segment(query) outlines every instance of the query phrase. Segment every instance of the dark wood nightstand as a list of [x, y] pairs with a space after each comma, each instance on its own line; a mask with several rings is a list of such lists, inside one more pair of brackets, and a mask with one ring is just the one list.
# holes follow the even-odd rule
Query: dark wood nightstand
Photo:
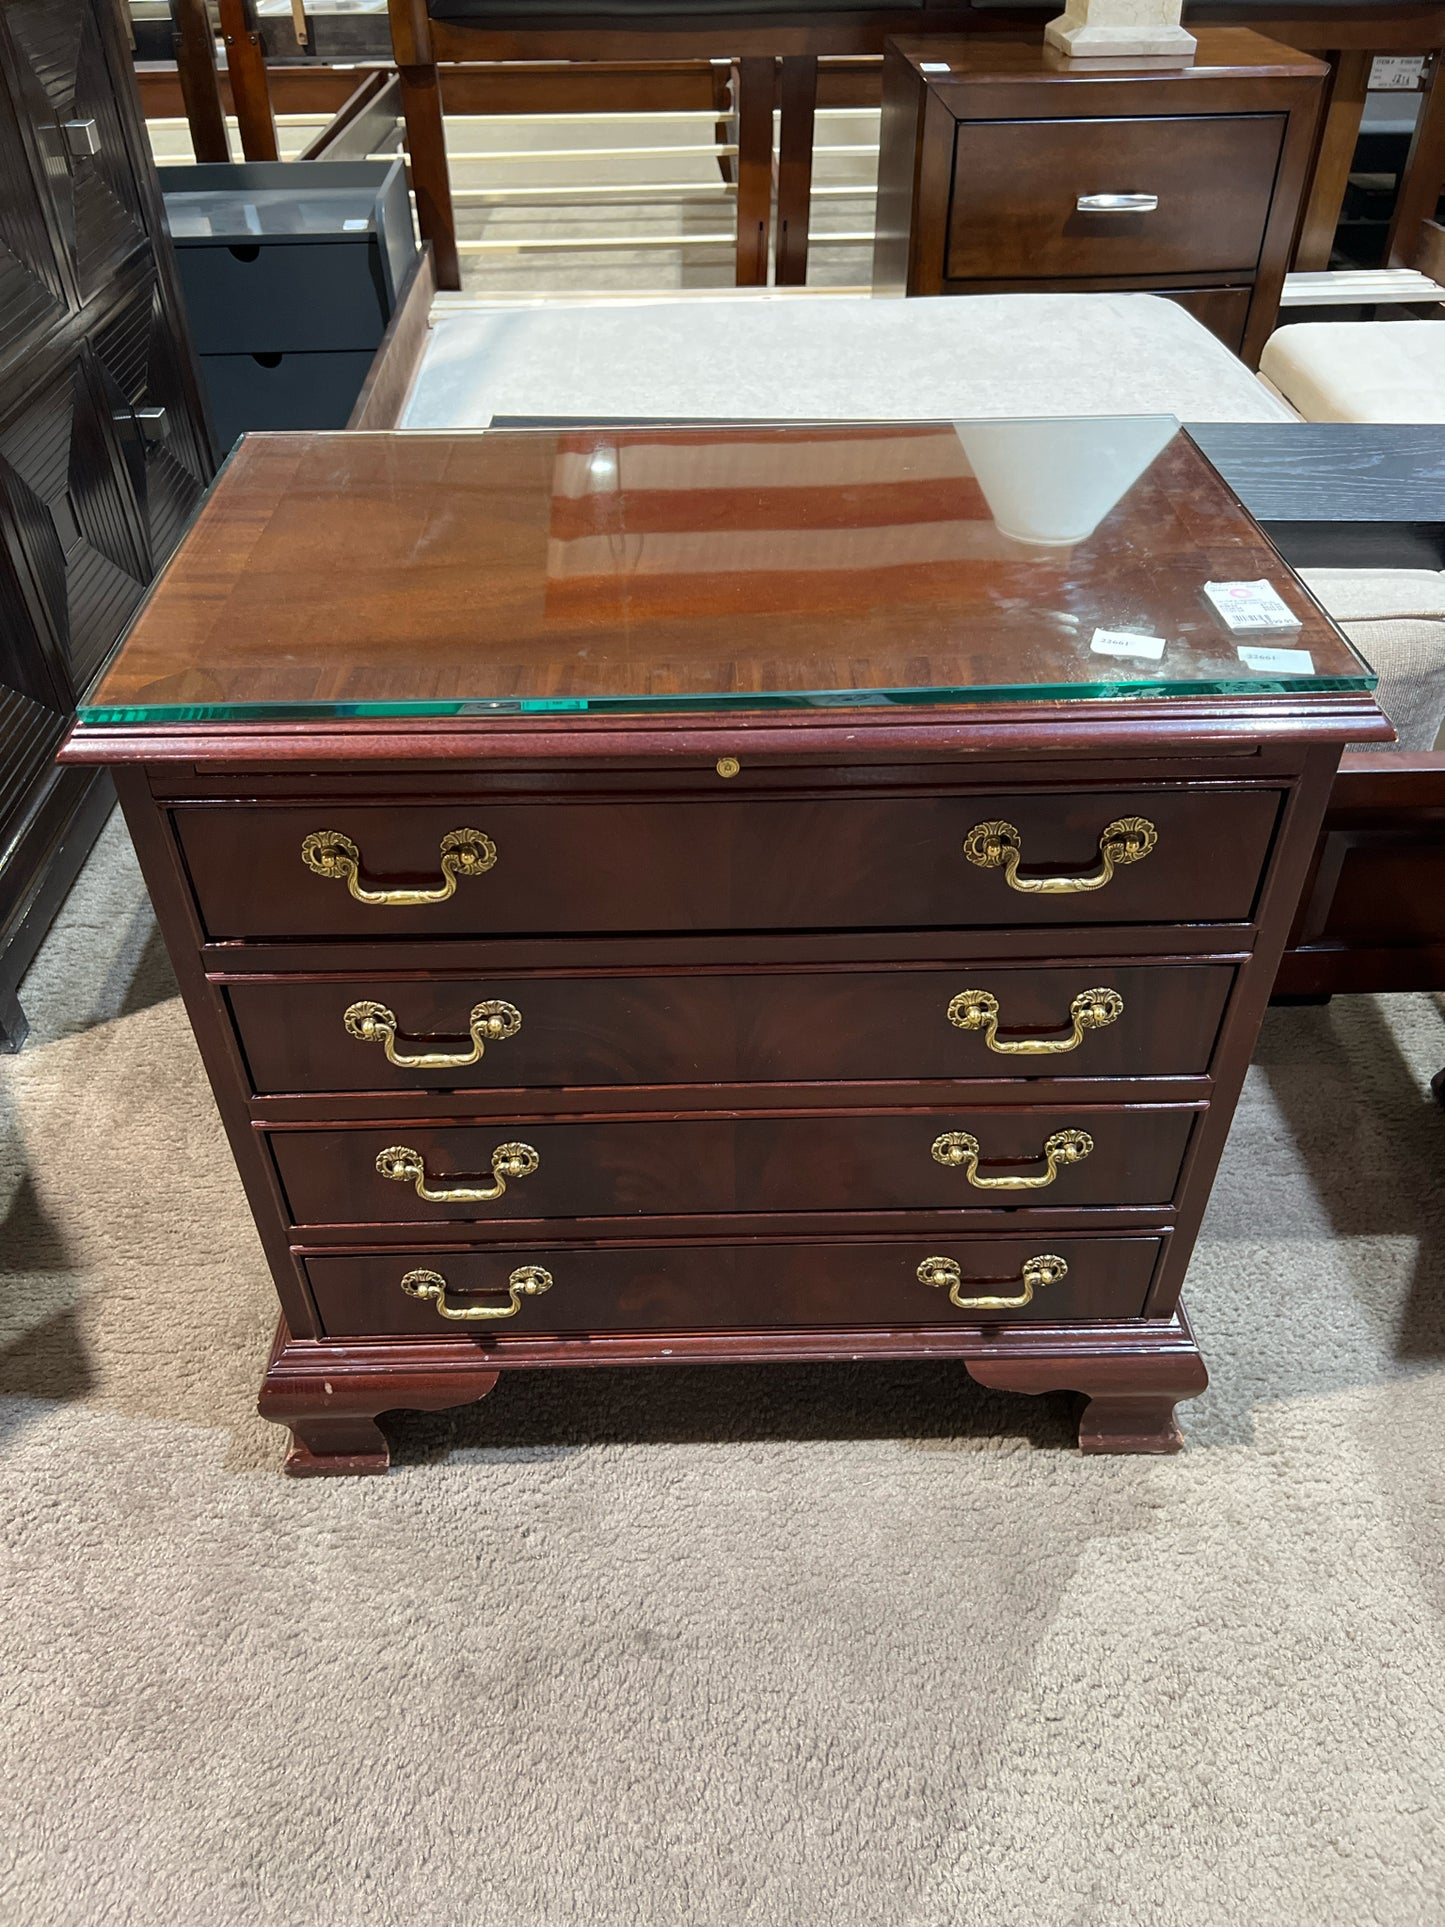
[[1253, 367], [1273, 327], [1305, 183], [1326, 69], [1321, 63], [1245, 30], [1201, 30], [1193, 64], [1138, 60], [1071, 61], [1042, 44], [929, 38], [891, 41], [885, 57], [874, 291], [916, 294], [1152, 290], [1179, 301]]
[[[115, 776], [284, 1309], [260, 1407], [293, 1431], [293, 1473], [384, 1470], [381, 1412], [479, 1399], [510, 1368], [901, 1357], [955, 1364], [990, 1387], [1084, 1392], [1083, 1450], [1163, 1452], [1179, 1445], [1173, 1407], [1206, 1383], [1179, 1292], [1343, 744], [1385, 736], [1367, 674], [1184, 434], [1152, 420], [246, 437], [64, 751]], [[1204, 586], [1268, 580], [1287, 606], [1287, 648], [1243, 655]]]

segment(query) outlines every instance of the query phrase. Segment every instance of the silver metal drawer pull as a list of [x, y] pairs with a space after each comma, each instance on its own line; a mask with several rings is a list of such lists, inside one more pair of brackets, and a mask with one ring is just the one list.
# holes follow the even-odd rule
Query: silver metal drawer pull
[[79, 159], [93, 159], [101, 152], [97, 120], [90, 118], [71, 120], [62, 123], [67, 148], [72, 157]]
[[1077, 211], [1084, 213], [1144, 213], [1154, 211], [1158, 208], [1158, 195], [1143, 193], [1099, 193], [1079, 196], [1076, 203]]

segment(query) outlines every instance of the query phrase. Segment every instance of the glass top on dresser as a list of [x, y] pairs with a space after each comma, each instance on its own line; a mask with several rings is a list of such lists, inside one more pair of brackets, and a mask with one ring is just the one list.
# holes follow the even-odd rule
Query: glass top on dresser
[[1169, 417], [850, 426], [593, 427], [455, 433], [257, 435], [242, 440], [191, 531], [79, 712], [83, 725], [350, 716], [430, 716], [945, 703], [1368, 689], [1374, 680], [1190, 440]]

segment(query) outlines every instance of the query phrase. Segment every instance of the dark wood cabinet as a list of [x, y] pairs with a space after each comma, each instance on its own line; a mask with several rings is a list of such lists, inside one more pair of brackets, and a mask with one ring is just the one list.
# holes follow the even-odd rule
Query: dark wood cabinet
[[[1206, 1383], [1181, 1300], [1184, 1274], [1343, 742], [1385, 734], [1360, 665], [1183, 434], [1127, 423], [1020, 424], [247, 437], [70, 739], [68, 758], [112, 767], [284, 1309], [260, 1408], [292, 1430], [292, 1473], [381, 1472], [388, 1459], [379, 1413], [481, 1398], [513, 1367], [817, 1358], [950, 1360], [992, 1387], [1085, 1392], [1085, 1450], [1175, 1450], [1174, 1406]], [[1286, 603], [1297, 677], [1242, 658], [1205, 585], [1268, 580]]]
[[891, 41], [885, 59], [874, 290], [914, 295], [1020, 291], [1151, 291], [1176, 299], [1253, 366], [1273, 327], [1307, 173], [1326, 67], [1245, 30], [1202, 29], [1194, 62], [1072, 60], [1038, 43], [937, 39]]
[[214, 467], [176, 299], [172, 264], [118, 9], [105, 0], [5, 0], [0, 7], [0, 852], [0, 1047], [17, 1048], [25, 1033], [15, 988], [112, 802], [107, 780], [52, 763], [80, 693], [100, 667], [190, 518]]

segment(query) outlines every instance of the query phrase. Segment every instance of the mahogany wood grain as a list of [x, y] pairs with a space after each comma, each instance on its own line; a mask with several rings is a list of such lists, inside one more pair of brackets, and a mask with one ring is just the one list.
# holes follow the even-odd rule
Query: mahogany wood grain
[[389, 1445], [375, 1418], [378, 1413], [400, 1407], [436, 1410], [482, 1399], [496, 1386], [498, 1373], [478, 1369], [475, 1357], [461, 1361], [461, 1367], [408, 1369], [405, 1358], [363, 1359], [353, 1349], [344, 1370], [331, 1368], [331, 1360], [316, 1360], [318, 1348], [293, 1338], [283, 1317], [278, 1327], [258, 1402], [260, 1415], [290, 1428], [291, 1444], [283, 1469], [292, 1476], [341, 1476], [384, 1473], [389, 1467]]
[[[958, 927], [1234, 921], [1249, 918], [1279, 809], [1277, 791], [1179, 789], [1060, 795], [976, 793], [947, 798], [770, 801], [760, 796], [658, 805], [460, 801], [447, 807], [319, 804], [306, 808], [177, 807], [177, 833], [212, 937], [464, 935], [627, 931]], [[1100, 836], [1110, 821], [1144, 816], [1158, 829], [1158, 847], [1096, 891], [1060, 896], [1011, 890], [1001, 869], [982, 869], [963, 858], [963, 840], [979, 821], [1006, 820], [1021, 831], [1025, 875], [1096, 871]], [[300, 851], [312, 832], [341, 831], [357, 845], [371, 889], [440, 882], [440, 840], [459, 827], [479, 830], [497, 846], [495, 867], [460, 884], [450, 900], [416, 907], [355, 901], [343, 883], [309, 872]]]
[[[970, 972], [902, 969], [587, 976], [356, 977], [319, 983], [293, 979], [230, 983], [226, 992], [256, 1092], [424, 1091], [829, 1080], [1013, 1078], [1026, 1090], [1042, 1074], [1088, 1078], [1187, 1076], [1207, 1072], [1234, 971], [1230, 965], [1128, 966], [1107, 971], [1082, 964], [1039, 969], [992, 966]], [[379, 1044], [356, 1039], [343, 1024], [345, 1010], [360, 1001], [380, 1001], [398, 1017], [400, 1054], [469, 1050], [468, 1013], [484, 1000], [503, 1000], [523, 1014], [518, 1034], [486, 1044], [482, 1060], [466, 1068], [413, 1069], [391, 1065]], [[951, 1001], [962, 989], [984, 988], [999, 1000], [999, 1043], [1067, 1041], [1072, 998], [1096, 985], [1118, 992], [1124, 1012], [1112, 1025], [1086, 1031], [1075, 1049], [1051, 1057], [991, 1051], [982, 1032], [961, 1030], [947, 1017]]]
[[[509, 719], [487, 729], [484, 756], [465, 718], [398, 718], [366, 723], [350, 717], [259, 723], [89, 724], [67, 737], [58, 761], [95, 766], [145, 765], [161, 798], [253, 792], [353, 795], [374, 789], [377, 773], [424, 772], [447, 795], [473, 792], [476, 767], [555, 772], [565, 787], [567, 771], [623, 766], [672, 767], [698, 778], [716, 758], [746, 750], [747, 767], [830, 765], [841, 792], [855, 788], [857, 771], [911, 754], [932, 770], [946, 757], [965, 770], [1031, 762], [1036, 780], [1049, 780], [1048, 759], [1071, 759], [1085, 739], [1092, 750], [1087, 772], [1072, 764], [1074, 782], [1084, 784], [1102, 768], [1118, 781], [1119, 765], [1140, 744], [1134, 705], [1088, 699], [1065, 703], [941, 704], [904, 722], [893, 710], [858, 710], [842, 722], [835, 711], [730, 710], [724, 714], [677, 713], [664, 723], [638, 715], [591, 716], [558, 726], [556, 717]], [[1271, 748], [1283, 758], [1266, 766], [1275, 777], [1292, 772], [1289, 744], [1394, 742], [1394, 731], [1368, 693], [1356, 691], [1169, 699], [1169, 763], [1198, 765], [1216, 757], [1255, 758]], [[1199, 770], [1203, 781], [1229, 773], [1216, 765]]]
[[971, 1377], [989, 1387], [1035, 1394], [1067, 1388], [1085, 1393], [1087, 1402], [1080, 1420], [1079, 1441], [1082, 1453], [1172, 1454], [1184, 1443], [1175, 1418], [1175, 1405], [1207, 1390], [1208, 1376], [1181, 1306], [1168, 1328], [1145, 1338], [1125, 1357], [1113, 1344], [1090, 1347], [1088, 1340], [1050, 1356], [1015, 1351], [967, 1361]]
[[[1163, 1451], [1177, 1443], [1172, 1404], [1205, 1376], [1178, 1302], [1190, 1253], [1278, 960], [1308, 872], [1341, 744], [1385, 731], [1363, 689], [695, 715], [136, 722], [73, 736], [67, 759], [115, 764], [140, 856], [285, 1310], [261, 1409], [293, 1428], [295, 1470], [378, 1470], [386, 1461], [377, 1415], [408, 1404], [428, 1409], [489, 1391], [501, 1368], [675, 1360], [912, 1357], [959, 1361], [986, 1383], [1083, 1391], [1085, 1450]], [[605, 1000], [569, 1048], [525, 1071], [636, 1076], [650, 1062], [661, 1081], [253, 1094], [232, 1003], [257, 1063], [310, 1063], [285, 1000], [349, 994], [368, 977], [445, 1031], [452, 997], [506, 982], [525, 1011], [523, 1031], [487, 1049], [547, 1046], [568, 994]], [[914, 1056], [928, 1016], [901, 995], [987, 965], [1016, 972], [1008, 1017], [1058, 1015], [1076, 969], [1106, 985], [1111, 964], [1136, 972], [1122, 994], [1150, 1013], [1151, 1053], [1191, 1038], [1191, 1077], [1008, 1076]], [[446, 904], [387, 913], [305, 870], [299, 850], [308, 829], [355, 833], [369, 881], [435, 881], [439, 835], [474, 826], [497, 839], [495, 866]], [[1026, 868], [1084, 869], [1116, 814], [1157, 822], [1159, 847], [1098, 892], [1034, 897], [962, 861], [964, 832], [977, 820], [1016, 821]], [[1026, 1318], [971, 1324], [915, 1276], [922, 1257], [1060, 1252], [1071, 1270]], [[457, 1271], [465, 1289], [541, 1262], [557, 1280], [505, 1329], [464, 1337], [408, 1299], [398, 1310], [400, 1267]], [[206, 589], [182, 568], [162, 584], [152, 610], [182, 680], [208, 673], [237, 575], [255, 566], [254, 519]], [[440, 1179], [485, 1172], [498, 1142], [534, 1142], [542, 1163], [495, 1212], [421, 1201], [374, 1171], [380, 1147], [415, 1142]], [[1044, 1193], [972, 1191], [930, 1146], [944, 1129], [972, 1129], [989, 1172], [1036, 1170], [1051, 1128], [1088, 1129], [1095, 1148]], [[418, 564], [378, 614], [408, 677], [435, 667], [408, 639], [476, 604], [476, 567], [444, 582]], [[880, 1079], [747, 1082], [741, 1069], [805, 1063], [848, 1070], [855, 1048]], [[912, 1255], [913, 1291], [930, 1299], [879, 1314], [882, 1254]], [[895, 1057], [848, 999], [873, 982], [894, 997]], [[654, 1059], [617, 1054], [615, 1031], [644, 984]], [[1212, 985], [1166, 1035], [1172, 991], [1152, 1004], [1140, 983]], [[687, 1030], [710, 1026], [706, 1080], [687, 1057]], [[318, 647], [312, 667], [344, 677], [347, 654]], [[137, 631], [114, 672], [123, 680], [150, 644]], [[1251, 535], [1234, 552], [1262, 562], [1273, 553]], [[388, 461], [412, 460], [414, 438], [396, 438]]]
[[539, 1264], [553, 1274], [552, 1289], [522, 1300], [518, 1316], [470, 1328], [478, 1343], [501, 1358], [514, 1333], [655, 1333], [821, 1327], [978, 1324], [980, 1313], [954, 1308], [946, 1291], [919, 1282], [918, 1265], [934, 1254], [954, 1259], [962, 1273], [961, 1295], [1021, 1296], [1020, 1272], [1029, 1258], [1056, 1253], [1069, 1265], [1068, 1276], [1037, 1291], [1029, 1305], [989, 1315], [995, 1324], [1138, 1317], [1160, 1249], [1159, 1238], [1020, 1236], [969, 1237], [770, 1246], [764, 1242], [585, 1251], [550, 1245], [486, 1252], [391, 1251], [386, 1253], [307, 1257], [307, 1269], [329, 1338], [399, 1334], [441, 1340], [457, 1329], [429, 1303], [407, 1295], [398, 1282], [412, 1268], [433, 1269], [447, 1280], [449, 1302], [480, 1306], [508, 1305], [507, 1278], [519, 1265]]
[[1386, 755], [1350, 751], [1335, 780], [1312, 869], [1276, 980], [1276, 994], [1326, 996], [1338, 993], [1441, 989], [1445, 984], [1445, 752], [1395, 752]]
[[[768, 1117], [620, 1118], [589, 1122], [518, 1118], [458, 1129], [392, 1121], [339, 1131], [277, 1131], [269, 1138], [295, 1224], [378, 1222], [454, 1223], [660, 1215], [959, 1208], [1166, 1204], [1172, 1199], [1196, 1111], [1182, 1107], [980, 1107], [962, 1102], [945, 1109]], [[376, 1169], [379, 1153], [402, 1142], [423, 1158], [429, 1189], [488, 1188], [497, 1147], [520, 1139], [537, 1152], [541, 1168], [510, 1183], [495, 1202], [435, 1203], [421, 1198], [412, 1184], [389, 1180]], [[1006, 1193], [969, 1184], [963, 1169], [938, 1163], [930, 1148], [945, 1133], [967, 1133], [978, 1141], [980, 1179], [1046, 1177], [1045, 1140], [1068, 1129], [1092, 1136], [1093, 1152], [1039, 1189]]]
[[[541, 1333], [496, 1344], [447, 1334], [418, 1346], [414, 1336], [316, 1341], [295, 1339], [280, 1323], [258, 1403], [262, 1415], [292, 1427], [292, 1471], [319, 1473], [384, 1472], [389, 1458], [381, 1429], [361, 1436], [362, 1452], [327, 1456], [324, 1421], [339, 1414], [369, 1417], [403, 1406], [439, 1411], [489, 1394], [504, 1368], [783, 1361], [921, 1359], [960, 1363], [978, 1383], [1037, 1395], [1060, 1389], [1082, 1391], [1089, 1400], [1080, 1426], [1083, 1450], [1154, 1453], [1176, 1451], [1181, 1440], [1173, 1415], [1175, 1401], [1197, 1396], [1207, 1385], [1203, 1364], [1182, 1308], [1170, 1319], [1062, 1324], [999, 1323], [983, 1326], [758, 1330], [736, 1333], [631, 1334], [590, 1333], [581, 1338]], [[1097, 1391], [1107, 1431], [1090, 1415]]]
[[305, 1278], [290, 1252], [285, 1205], [272, 1161], [252, 1129], [245, 1101], [246, 1075], [233, 1026], [206, 978], [198, 954], [201, 935], [192, 897], [166, 816], [155, 806], [143, 769], [116, 769], [115, 788], [217, 1104], [288, 1327], [298, 1337], [311, 1337], [316, 1331], [316, 1317]]
[[[1063, 280], [1079, 276], [1174, 276], [1213, 272], [1253, 273], [1259, 256], [1287, 119], [1282, 114], [1154, 116], [1136, 119], [960, 122], [954, 140], [954, 181], [944, 273], [949, 278]], [[1075, 203], [1089, 194], [1140, 192], [1157, 195], [1158, 207], [1145, 213], [1100, 214], [1080, 212]]]
[[[477, 705], [493, 741], [529, 724], [522, 705], [563, 703], [573, 752], [584, 755], [601, 706], [653, 709], [676, 702], [713, 710], [712, 724], [784, 701], [837, 728], [843, 709], [911, 706], [912, 691], [966, 705], [977, 688], [1004, 705], [1014, 691], [1072, 698], [1140, 679], [1086, 646], [1095, 629], [1142, 624], [1171, 642], [1158, 674], [1207, 698], [1242, 672], [1233, 638], [1202, 592], [1205, 581], [1269, 580], [1292, 612], [1319, 679], [1359, 677], [1358, 659], [1184, 433], [1155, 449], [1105, 422], [1088, 430], [1115, 484], [1065, 540], [1022, 541], [997, 520], [968, 453], [968, 424], [525, 428], [470, 435], [311, 433], [246, 436], [169, 570], [166, 595], [148, 602], [87, 707], [176, 724], [211, 714], [244, 755], [244, 726], [229, 708], [313, 713], [297, 753], [324, 748], [338, 708], [360, 705], [368, 761], [384, 752], [364, 713]], [[988, 444], [1022, 488], [1039, 453], [1036, 427]], [[813, 725], [777, 713], [759, 727], [797, 744]], [[845, 714], [837, 761], [847, 768], [859, 738]]]

